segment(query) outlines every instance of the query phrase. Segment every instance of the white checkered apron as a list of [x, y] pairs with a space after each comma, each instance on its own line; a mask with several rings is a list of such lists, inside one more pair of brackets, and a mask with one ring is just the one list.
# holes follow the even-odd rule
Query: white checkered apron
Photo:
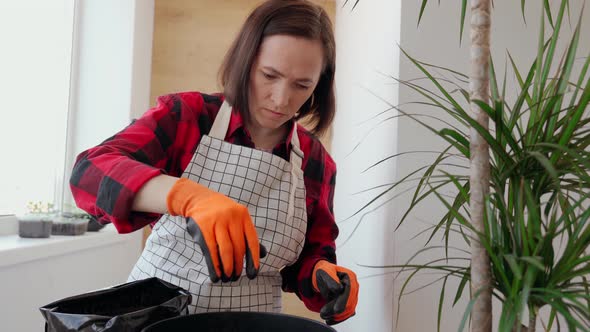
[[303, 158], [296, 127], [291, 140], [292, 150], [289, 162], [270, 153], [224, 142], [231, 114], [231, 106], [224, 101], [208, 136], [204, 135], [192, 159], [182, 176], [223, 194], [246, 206], [254, 222], [260, 242], [266, 247], [268, 254], [262, 259], [258, 276], [251, 281], [245, 274], [245, 267], [238, 281], [212, 283], [209, 277], [206, 261], [199, 246], [187, 231], [185, 218], [166, 214], [156, 223], [141, 255], [130, 275], [128, 281], [138, 280], [154, 276], [186, 289], [192, 294], [192, 301], [189, 307], [189, 313], [216, 311], [244, 311], [281, 312], [281, 281], [280, 269], [295, 262], [303, 247], [307, 225], [304, 181], [301, 166]]

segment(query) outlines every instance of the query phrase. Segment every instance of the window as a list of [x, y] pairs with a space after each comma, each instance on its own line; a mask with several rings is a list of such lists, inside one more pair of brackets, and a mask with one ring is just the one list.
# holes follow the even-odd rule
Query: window
[[56, 203], [61, 194], [63, 180], [70, 83], [70, 74], [74, 18], [74, 0], [19, 0], [0, 2], [0, 38], [3, 47], [0, 56], [0, 109], [2, 125], [0, 131], [0, 215], [17, 214], [23, 213], [27, 201], [43, 201]]

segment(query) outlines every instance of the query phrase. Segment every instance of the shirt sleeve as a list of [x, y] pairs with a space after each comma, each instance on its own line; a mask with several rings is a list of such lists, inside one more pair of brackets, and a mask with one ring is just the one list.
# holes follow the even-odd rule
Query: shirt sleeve
[[113, 223], [119, 233], [129, 233], [157, 220], [161, 215], [154, 213], [135, 212], [131, 210], [134, 199], [140, 188], [149, 180], [158, 175], [166, 173], [175, 176], [179, 176], [178, 171], [179, 148], [176, 143], [188, 137], [179, 137], [179, 120], [190, 110], [177, 94], [157, 98], [157, 105], [127, 127], [102, 143], [79, 154], [72, 171], [70, 186], [76, 204], [102, 223]]
[[321, 181], [317, 184], [319, 188], [319, 194], [315, 197], [308, 195], [308, 210], [308, 222], [305, 243], [301, 254], [296, 262], [292, 265], [285, 267], [281, 272], [283, 279], [282, 289], [287, 292], [294, 292], [303, 302], [308, 309], [318, 313], [326, 301], [313, 288], [311, 279], [314, 266], [320, 260], [326, 260], [336, 265], [335, 242], [339, 232], [335, 219], [333, 209], [333, 201], [335, 188], [336, 166], [327, 152], [323, 151], [322, 161], [308, 160], [305, 170], [307, 173], [316, 174], [320, 171], [321, 176], [311, 176], [309, 180], [310, 184], [305, 187], [314, 187], [314, 178]]

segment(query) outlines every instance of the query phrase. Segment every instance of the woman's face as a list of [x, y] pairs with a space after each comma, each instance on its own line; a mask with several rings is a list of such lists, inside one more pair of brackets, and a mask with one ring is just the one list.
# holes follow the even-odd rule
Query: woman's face
[[273, 35], [263, 39], [258, 54], [255, 59], [250, 72], [249, 91], [249, 121], [253, 128], [277, 129], [291, 119], [312, 94], [319, 80], [323, 64], [324, 55], [321, 41], [286, 35]]

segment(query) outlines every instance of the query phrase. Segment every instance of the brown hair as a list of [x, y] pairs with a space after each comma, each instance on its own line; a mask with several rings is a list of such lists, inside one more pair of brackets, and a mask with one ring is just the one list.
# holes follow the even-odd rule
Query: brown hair
[[296, 120], [309, 115], [313, 124], [312, 133], [321, 134], [329, 127], [334, 117], [335, 111], [334, 77], [335, 71], [335, 41], [331, 22], [327, 14], [321, 7], [306, 0], [268, 0], [255, 9], [246, 20], [239, 33], [226, 54], [222, 65], [219, 71], [219, 77], [226, 99], [242, 113], [248, 111], [248, 95], [250, 71], [264, 37], [275, 35], [288, 35], [307, 38], [320, 41], [324, 48], [324, 66], [318, 83], [311, 97], [303, 104], [296, 117]]

